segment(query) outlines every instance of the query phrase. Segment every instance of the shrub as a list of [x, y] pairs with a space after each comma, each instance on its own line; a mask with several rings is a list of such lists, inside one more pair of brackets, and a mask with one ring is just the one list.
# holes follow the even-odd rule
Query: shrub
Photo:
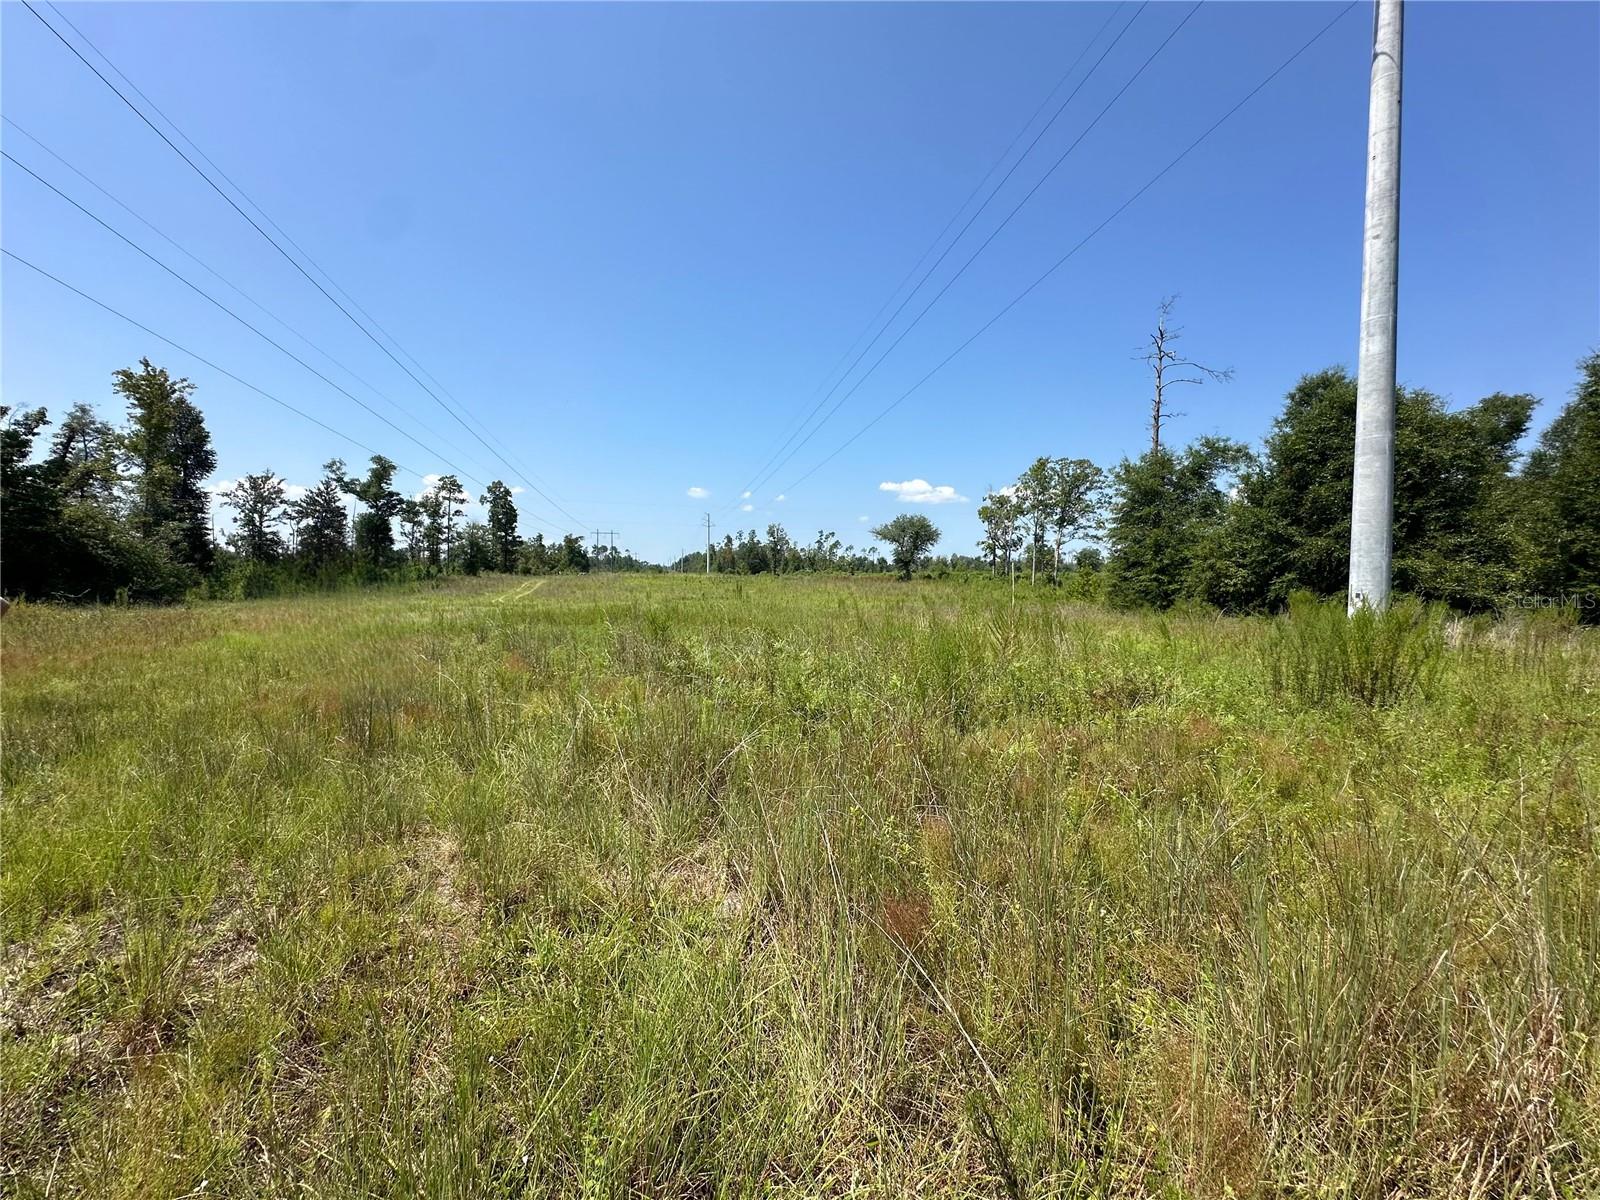
[[1436, 673], [1444, 648], [1442, 611], [1404, 597], [1382, 613], [1364, 608], [1348, 616], [1342, 603], [1322, 601], [1303, 591], [1291, 597], [1288, 612], [1274, 621], [1263, 652], [1269, 682], [1274, 692], [1315, 707], [1346, 700], [1370, 707], [1387, 707], [1427, 687]]

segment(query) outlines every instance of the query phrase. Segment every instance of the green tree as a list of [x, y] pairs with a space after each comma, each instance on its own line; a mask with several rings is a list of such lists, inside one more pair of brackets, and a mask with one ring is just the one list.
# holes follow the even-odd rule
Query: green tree
[[1208, 538], [1221, 521], [1229, 499], [1219, 482], [1251, 461], [1248, 448], [1225, 438], [1202, 438], [1177, 455], [1165, 446], [1150, 450], [1136, 460], [1124, 460], [1114, 472], [1115, 495], [1108, 534], [1111, 548], [1107, 581], [1107, 595], [1117, 605], [1165, 608], [1192, 589], [1192, 575]]
[[555, 548], [554, 561], [553, 565], [555, 570], [588, 573], [591, 568], [591, 563], [580, 536], [573, 534], [569, 534], [564, 536], [559, 546]]
[[500, 561], [498, 548], [491, 530], [483, 522], [469, 521], [464, 524], [459, 532], [457, 554], [462, 572], [470, 576], [476, 576], [484, 572], [498, 569]]
[[899, 571], [901, 580], [909, 580], [919, 561], [940, 539], [940, 532], [927, 517], [920, 514], [903, 514], [872, 530], [873, 537], [890, 545], [894, 564]]
[[781, 573], [790, 568], [794, 545], [782, 524], [774, 523], [768, 525], [766, 533], [767, 537], [766, 551], [772, 573]]
[[123, 438], [123, 454], [132, 471], [132, 501], [130, 513], [135, 529], [145, 538], [169, 545], [173, 559], [202, 573], [210, 569], [214, 553], [209, 530], [209, 498], [203, 483], [214, 472], [217, 459], [202, 415], [191, 399], [195, 386], [184, 378], [173, 379], [165, 369], [154, 367], [148, 359], [141, 359], [139, 371], [123, 369], [114, 373], [114, 388], [129, 404], [129, 427]]
[[1571, 400], [1543, 432], [1523, 471], [1518, 490], [1525, 509], [1522, 554], [1524, 586], [1541, 596], [1576, 603], [1585, 622], [1600, 623], [1600, 351], [1579, 361], [1580, 379]]
[[978, 545], [989, 559], [992, 573], [998, 565], [1003, 563], [1005, 574], [1011, 575], [1014, 555], [1021, 545], [1023, 536], [1020, 527], [1022, 503], [1017, 497], [1015, 487], [997, 492], [990, 492], [979, 505], [977, 513], [985, 528], [985, 535]]
[[807, 550], [799, 552], [802, 559], [809, 561], [810, 568], [814, 571], [823, 571], [831, 568], [836, 564], [843, 545], [835, 532], [819, 529], [814, 543]]
[[1105, 481], [1104, 472], [1091, 461], [1084, 459], [1055, 458], [1038, 460], [1043, 464], [1041, 486], [1037, 501], [1045, 515], [1047, 528], [1053, 542], [1052, 583], [1059, 583], [1062, 547], [1065, 542], [1094, 536], [1103, 525], [1102, 510]]
[[516, 571], [519, 540], [517, 532], [518, 516], [511, 489], [500, 480], [490, 482], [480, 501], [487, 507], [487, 531], [493, 550], [494, 564], [492, 569], [507, 573]]
[[1518, 444], [1527, 432], [1536, 402], [1533, 396], [1496, 393], [1460, 410], [1447, 411], [1441, 399], [1422, 390], [1402, 389], [1397, 406], [1394, 582], [1398, 589], [1474, 612], [1492, 610], [1516, 585], [1515, 497]]
[[415, 565], [421, 563], [425, 551], [427, 518], [421, 503], [413, 499], [406, 499], [397, 516], [405, 542], [405, 554], [407, 561]]
[[120, 480], [117, 463], [122, 448], [121, 439], [112, 425], [100, 419], [90, 405], [79, 403], [71, 408], [52, 439], [45, 467], [64, 502], [95, 503], [109, 507], [115, 504]]
[[324, 466], [324, 478], [301, 497], [288, 505], [288, 516], [294, 528], [298, 558], [311, 570], [318, 573], [328, 572], [342, 563], [347, 552], [348, 525], [341, 482], [344, 476], [344, 463], [334, 459]]
[[0, 540], [0, 578], [6, 591], [13, 595], [43, 596], [57, 583], [51, 567], [59, 551], [58, 538], [59, 498], [48, 472], [32, 460], [35, 441], [49, 421], [46, 408], [25, 409], [12, 417], [10, 407], [0, 407], [0, 516], [3, 520], [3, 536]]
[[1040, 457], [1028, 467], [1018, 479], [1013, 493], [1018, 505], [1019, 526], [1024, 533], [1029, 549], [1029, 564], [1030, 584], [1036, 583], [1038, 558], [1044, 544], [1050, 521], [1049, 490], [1049, 458]]
[[518, 554], [517, 569], [520, 574], [542, 575], [553, 569], [549, 547], [546, 544], [542, 533], [536, 533], [533, 538], [521, 543]]
[[763, 573], [769, 569], [770, 563], [766, 547], [761, 540], [756, 530], [753, 528], [747, 532], [741, 532], [735, 548], [736, 568], [740, 573], [753, 574]]
[[[83, 448], [76, 433], [58, 433], [44, 461], [32, 462], [36, 440], [48, 421], [44, 408], [12, 414], [0, 407], [0, 533], [0, 583], [8, 593], [76, 600], [111, 600], [119, 594], [146, 600], [179, 599], [193, 580], [193, 570], [174, 561], [169, 538], [146, 539], [119, 513], [114, 488], [114, 469], [107, 470], [101, 453], [115, 453], [115, 440], [91, 453]], [[102, 437], [104, 426], [93, 435]]]
[[439, 477], [421, 502], [429, 521], [427, 537], [431, 564], [436, 567], [453, 565], [451, 557], [458, 521], [464, 514], [464, 505], [469, 499], [456, 475], [448, 474]]
[[274, 564], [283, 557], [285, 546], [277, 528], [283, 517], [286, 501], [284, 480], [269, 471], [243, 475], [228, 489], [222, 493], [222, 504], [236, 512], [236, 529], [230, 540], [233, 550], [248, 561], [264, 564]]
[[[1289, 395], [1266, 443], [1263, 460], [1239, 478], [1239, 500], [1200, 553], [1199, 592], [1226, 608], [1279, 607], [1298, 589], [1332, 596], [1345, 591], [1348, 569], [1356, 395], [1355, 379], [1337, 367], [1303, 377]], [[1486, 607], [1511, 586], [1515, 552], [1511, 471], [1534, 404], [1532, 397], [1495, 395], [1458, 412], [1447, 411], [1438, 397], [1418, 389], [1398, 389], [1396, 404], [1396, 463], [1394, 509], [1394, 570], [1396, 587], [1468, 608]]]
[[389, 566], [395, 558], [393, 522], [404, 511], [407, 500], [391, 486], [397, 470], [397, 464], [382, 455], [373, 455], [367, 475], [361, 479], [340, 475], [340, 488], [361, 503], [366, 510], [355, 517], [353, 532], [354, 549], [358, 557], [369, 565], [381, 568]]

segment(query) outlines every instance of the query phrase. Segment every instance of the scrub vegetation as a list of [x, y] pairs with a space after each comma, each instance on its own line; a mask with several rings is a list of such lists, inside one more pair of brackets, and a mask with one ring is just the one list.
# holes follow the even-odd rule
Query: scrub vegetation
[[1596, 853], [1600, 642], [1556, 613], [1463, 620], [1405, 603], [1380, 619], [1297, 601], [1283, 617], [1122, 614], [991, 581], [616, 575], [463, 578], [290, 599], [147, 609], [16, 605], [4, 622], [4, 949], [0, 1034], [0, 1190], [17, 1197], [387, 1196], [1584, 1197], [1600, 1193], [1600, 858]]

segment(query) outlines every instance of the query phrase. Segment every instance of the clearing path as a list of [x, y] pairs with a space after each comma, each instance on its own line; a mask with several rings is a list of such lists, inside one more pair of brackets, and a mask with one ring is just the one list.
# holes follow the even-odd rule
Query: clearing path
[[532, 581], [513, 592], [503, 594], [495, 599], [494, 603], [499, 604], [509, 599], [519, 598], [532, 592], [544, 584], [545, 579], [541, 578]]

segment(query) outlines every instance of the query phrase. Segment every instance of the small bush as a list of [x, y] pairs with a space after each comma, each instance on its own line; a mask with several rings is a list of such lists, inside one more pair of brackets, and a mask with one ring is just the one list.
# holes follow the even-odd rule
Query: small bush
[[1436, 673], [1444, 648], [1442, 612], [1405, 597], [1381, 613], [1364, 608], [1348, 616], [1341, 602], [1324, 602], [1304, 592], [1291, 597], [1288, 613], [1274, 622], [1263, 652], [1272, 691], [1313, 707], [1347, 700], [1373, 708], [1390, 706], [1426, 688]]

